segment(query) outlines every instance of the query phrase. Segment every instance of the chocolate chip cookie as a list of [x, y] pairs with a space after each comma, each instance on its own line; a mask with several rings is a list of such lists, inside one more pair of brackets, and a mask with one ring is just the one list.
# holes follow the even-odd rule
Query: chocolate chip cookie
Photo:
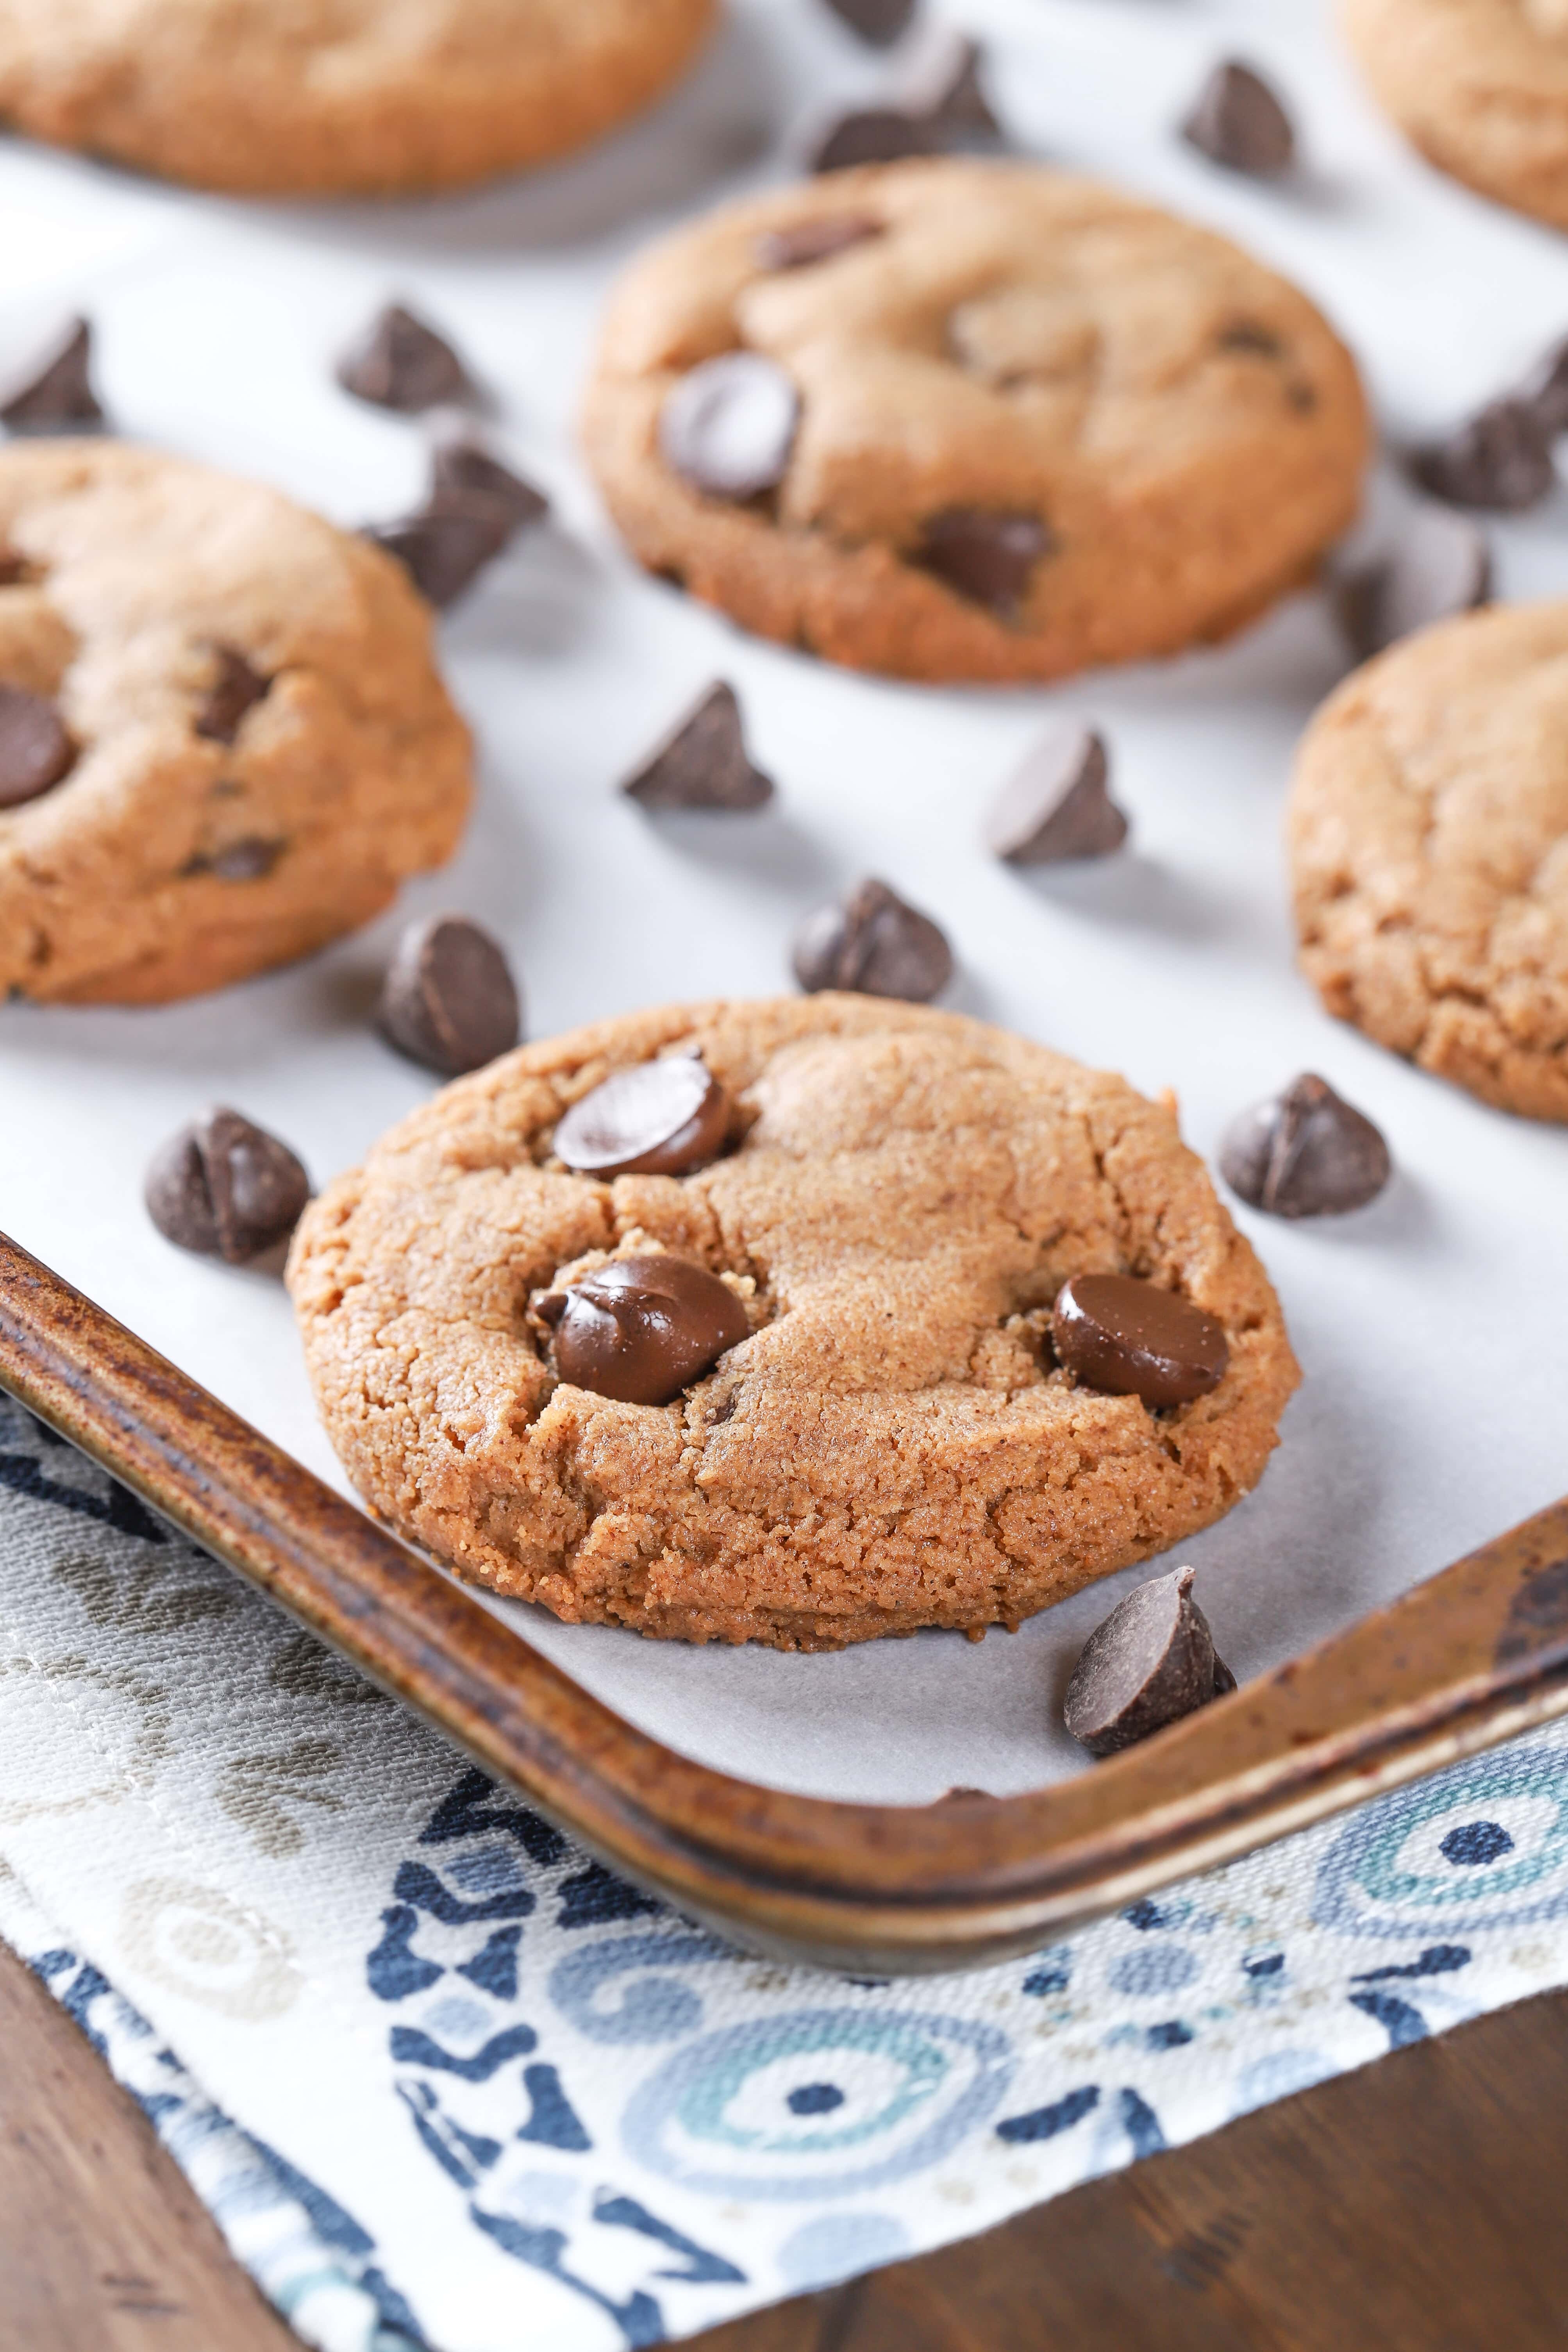
[[1568, 1121], [1568, 602], [1477, 611], [1408, 638], [1349, 678], [1315, 719], [1300, 751], [1289, 821], [1301, 963], [1330, 1010], [1390, 1048], [1500, 1108], [1540, 1118]]
[[349, 1475], [375, 1512], [471, 1579], [572, 1621], [616, 1623], [655, 1636], [817, 1650], [915, 1628], [1010, 1625], [1093, 1579], [1165, 1549], [1224, 1514], [1260, 1476], [1298, 1374], [1273, 1289], [1166, 1111], [1110, 1077], [969, 1018], [856, 995], [677, 1007], [627, 1016], [515, 1052], [444, 1090], [306, 1210], [289, 1274], [319, 1408]]
[[395, 560], [262, 487], [123, 445], [76, 441], [0, 449], [0, 997], [146, 1004], [196, 994], [304, 954], [374, 917], [410, 876], [444, 862], [458, 844], [471, 796], [469, 738], [434, 667], [429, 614]]
[[0, 117], [33, 136], [201, 186], [248, 194], [392, 194], [455, 187], [574, 152], [660, 96], [689, 61], [715, 19], [715, 0], [0, 0]]
[[1363, 399], [1351, 358], [1306, 297], [1223, 239], [1103, 186], [1035, 166], [945, 158], [846, 170], [726, 209], [661, 241], [635, 263], [613, 299], [585, 409], [584, 443], [612, 513], [641, 562], [760, 633], [853, 667], [931, 680], [1045, 680], [1098, 663], [1163, 654], [1231, 633], [1305, 577], [1355, 511], [1368, 438]]
[[1568, 0], [1340, 0], [1344, 31], [1377, 98], [1416, 146], [1436, 164], [1482, 194], [1560, 227], [1568, 227]]

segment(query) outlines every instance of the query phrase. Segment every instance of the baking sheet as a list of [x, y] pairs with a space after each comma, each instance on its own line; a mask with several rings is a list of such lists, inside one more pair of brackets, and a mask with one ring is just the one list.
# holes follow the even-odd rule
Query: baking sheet
[[[303, 966], [185, 1006], [135, 1013], [0, 1008], [0, 1223], [317, 1471], [343, 1485], [309, 1401], [287, 1304], [276, 1281], [184, 1257], [151, 1232], [139, 1202], [150, 1150], [205, 1100], [226, 1098], [287, 1137], [324, 1181], [430, 1090], [365, 1024], [379, 971], [408, 913], [452, 905], [501, 934], [524, 980], [534, 1036], [656, 1000], [786, 988], [786, 940], [802, 912], [864, 870], [877, 871], [944, 922], [963, 964], [948, 1003], [1179, 1097], [1186, 1137], [1211, 1156], [1230, 1115], [1304, 1067], [1319, 1069], [1385, 1128], [1401, 1172], [1379, 1204], [1345, 1222], [1296, 1229], [1239, 1211], [1280, 1291], [1307, 1377], [1261, 1489], [1218, 1528], [1184, 1547], [1226, 1657], [1244, 1678], [1377, 1604], [1568, 1487], [1568, 1135], [1488, 1112], [1328, 1021], [1292, 969], [1279, 831], [1292, 744], [1345, 660], [1320, 600], [1299, 597], [1229, 648], [1041, 692], [936, 691], [855, 678], [756, 642], [635, 571], [618, 551], [574, 452], [572, 417], [604, 289], [627, 253], [671, 220], [784, 172], [787, 137], [813, 105], [868, 90], [882, 69], [814, 0], [742, 0], [705, 67], [661, 113], [584, 162], [464, 199], [376, 208], [247, 205], [190, 195], [16, 143], [0, 146], [0, 333], [42, 299], [79, 301], [97, 321], [104, 396], [125, 433], [263, 478], [351, 524], [407, 503], [423, 473], [418, 432], [337, 392], [331, 357], [376, 304], [400, 293], [447, 327], [492, 388], [503, 443], [556, 499], [557, 527], [529, 538], [445, 625], [447, 673], [482, 744], [481, 807], [456, 865], [409, 892], [401, 911]], [[1362, 96], [1318, 0], [968, 0], [944, 13], [987, 38], [997, 102], [1023, 149], [1120, 180], [1227, 231], [1308, 287], [1356, 347], [1390, 433], [1436, 427], [1502, 384], [1568, 324], [1568, 242], [1469, 198], [1411, 158]], [[1055, 1720], [1082, 1638], [1142, 1568], [979, 1646], [942, 1633], [813, 1658], [663, 1645], [505, 1606], [507, 1622], [632, 1719], [696, 1757], [790, 1790], [922, 1802], [957, 1783], [1011, 1793], [1082, 1768]], [[1105, 866], [1029, 878], [993, 864], [976, 841], [979, 810], [1051, 709], [1088, 712], [1110, 733], [1134, 844]], [[649, 823], [614, 787], [658, 730], [716, 673], [741, 689], [756, 757], [782, 786], [762, 817]], [[1239, 51], [1274, 73], [1299, 116], [1309, 167], [1282, 190], [1236, 180], [1187, 152], [1169, 131], [1210, 62]], [[1503, 594], [1568, 593], [1568, 492], [1494, 531]], [[1374, 536], [1404, 495], [1385, 478], [1371, 502]]]

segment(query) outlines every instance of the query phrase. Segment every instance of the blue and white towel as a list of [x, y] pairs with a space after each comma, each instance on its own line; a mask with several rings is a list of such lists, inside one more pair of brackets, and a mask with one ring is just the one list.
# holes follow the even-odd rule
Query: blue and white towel
[[692, 2333], [755, 2306], [976, 2231], [1105, 2170], [1211, 2130], [1239, 2113], [1568, 1977], [1568, 1730], [1532, 1736], [1007, 1966], [957, 1979], [852, 1983], [740, 1957], [596, 1865], [5, 1401], [0, 1400], [0, 1926], [133, 2093], [264, 2292], [307, 2341], [333, 2352], [605, 2352]]

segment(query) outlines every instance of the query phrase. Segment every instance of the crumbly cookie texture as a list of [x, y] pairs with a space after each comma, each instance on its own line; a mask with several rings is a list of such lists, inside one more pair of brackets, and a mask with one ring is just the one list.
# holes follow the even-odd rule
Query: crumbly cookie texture
[[1486, 195], [1561, 227], [1568, 227], [1568, 0], [1340, 0], [1342, 26], [1375, 95], [1411, 140], [1435, 164]]
[[[613, 299], [584, 413], [584, 444], [612, 513], [638, 559], [756, 632], [853, 667], [930, 680], [1045, 680], [1100, 663], [1161, 655], [1233, 632], [1303, 579], [1355, 513], [1369, 436], [1355, 366], [1322, 317], [1300, 291], [1223, 239], [1103, 186], [1037, 167], [942, 158], [838, 172], [722, 211], [665, 239], [634, 264]], [[659, 420], [666, 395], [699, 363], [740, 348], [766, 355], [795, 381], [802, 413], [786, 475], [765, 499], [731, 505], [689, 488], [660, 454]], [[1050, 541], [1014, 612], [1002, 615], [953, 588], [918, 561], [927, 526], [952, 509], [1038, 517]], [[794, 231], [834, 222], [866, 222], [876, 231], [802, 267], [768, 266]]]
[[689, 62], [715, 21], [716, 0], [0, 0], [0, 116], [28, 134], [201, 186], [247, 194], [389, 194], [456, 187], [574, 152], [659, 97]]
[[[52, 699], [75, 746], [74, 766], [52, 791], [0, 813], [0, 998], [149, 1004], [198, 993], [302, 955], [374, 916], [410, 876], [444, 862], [458, 841], [471, 796], [469, 739], [433, 663], [431, 618], [395, 560], [264, 488], [153, 453], [95, 441], [0, 448], [0, 684]], [[238, 706], [224, 681], [244, 676]]]
[[[1261, 1475], [1298, 1373], [1272, 1287], [1163, 1108], [1049, 1051], [960, 1015], [827, 993], [811, 999], [675, 1007], [616, 1020], [517, 1052], [445, 1090], [321, 1196], [298, 1229], [289, 1276], [318, 1403], [348, 1474], [375, 1512], [469, 1578], [573, 1622], [606, 1622], [662, 1637], [817, 1650], [921, 1627], [1011, 1625], [1093, 1579], [1165, 1549], [1226, 1513]], [[531, 1297], [604, 1258], [663, 1249], [693, 1260], [739, 1288], [753, 1332], [668, 1407], [624, 1405], [554, 1380], [526, 1320]], [[1167, 1412], [1072, 1385], [1041, 1341], [1047, 1313], [1063, 1280], [1089, 1270], [1131, 1272], [1179, 1290], [1225, 1324], [1230, 1366], [1212, 1393]], [[552, 1133], [565, 1108], [616, 1069], [697, 1048], [735, 1100], [732, 1150], [699, 1174], [589, 1180], [552, 1159]]]
[[1301, 964], [1331, 1011], [1392, 1049], [1499, 1107], [1536, 1118], [1568, 1121], [1568, 601], [1479, 611], [1411, 637], [1351, 677], [1317, 715], [1300, 749], [1289, 814], [1289, 840]]

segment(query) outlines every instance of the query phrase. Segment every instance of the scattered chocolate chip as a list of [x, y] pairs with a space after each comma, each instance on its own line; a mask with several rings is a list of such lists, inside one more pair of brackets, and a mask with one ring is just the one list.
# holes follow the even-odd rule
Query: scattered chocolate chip
[[221, 645], [214, 648], [215, 675], [195, 720], [195, 731], [199, 737], [226, 745], [234, 743], [241, 722], [249, 709], [265, 698], [273, 681], [254, 669], [245, 656], [232, 646]]
[[1269, 178], [1284, 173], [1294, 162], [1295, 143], [1291, 121], [1273, 89], [1255, 70], [1233, 59], [1216, 66], [1180, 129], [1186, 142], [1223, 167], [1253, 176]]
[[0, 809], [17, 806], [40, 797], [62, 781], [74, 765], [77, 751], [52, 701], [22, 688], [0, 685]]
[[777, 486], [787, 470], [799, 420], [800, 397], [790, 377], [775, 362], [758, 352], [739, 350], [702, 362], [679, 380], [665, 398], [659, 418], [658, 439], [665, 461], [692, 487], [707, 495], [739, 502]]
[[1556, 476], [1550, 436], [1536, 409], [1526, 401], [1509, 397], [1489, 403], [1444, 441], [1415, 453], [1412, 470], [1428, 490], [1450, 504], [1489, 510], [1521, 511], [1540, 502], [1555, 487]]
[[105, 415], [91, 383], [92, 332], [89, 320], [72, 316], [52, 329], [26, 352], [0, 369], [0, 419], [14, 435], [78, 433], [102, 425]]
[[1051, 531], [1037, 515], [956, 506], [931, 517], [912, 561], [937, 576], [958, 593], [1005, 618], [1014, 617], [1026, 596], [1036, 564], [1054, 547]]
[[808, 160], [810, 170], [816, 175], [865, 165], [940, 154], [946, 152], [948, 142], [942, 125], [898, 108], [886, 106], [854, 110], [837, 120], [823, 135]]
[[1492, 591], [1492, 565], [1487, 540], [1477, 525], [1439, 507], [1423, 507], [1412, 516], [1392, 551], [1379, 562], [1350, 572], [1338, 584], [1335, 600], [1342, 625], [1357, 659], [1366, 659], [1415, 631], [1489, 603]]
[[685, 1055], [658, 1059], [616, 1072], [568, 1109], [554, 1129], [554, 1154], [574, 1171], [605, 1179], [631, 1174], [688, 1175], [710, 1164], [722, 1153], [727, 1139], [731, 1103], [726, 1091], [698, 1057]]
[[1058, 1361], [1084, 1386], [1112, 1394], [1136, 1394], [1152, 1409], [1186, 1402], [1215, 1389], [1226, 1374], [1229, 1350], [1224, 1328], [1216, 1319], [1178, 1294], [1137, 1278], [1118, 1275], [1089, 1275], [1073, 1277], [1059, 1291], [1052, 1312], [1052, 1338]]
[[187, 873], [207, 872], [223, 881], [249, 882], [266, 878], [275, 868], [288, 845], [279, 840], [251, 836], [237, 841], [214, 853], [193, 859], [185, 869]]
[[757, 809], [772, 799], [775, 789], [771, 779], [752, 765], [746, 752], [740, 706], [733, 688], [721, 680], [711, 685], [621, 788], [648, 811], [711, 810], [743, 812]]
[[252, 1261], [288, 1237], [310, 1196], [310, 1178], [299, 1159], [281, 1141], [232, 1109], [215, 1107], [174, 1136], [154, 1156], [145, 1179], [145, 1204], [153, 1223], [165, 1238], [183, 1248], [239, 1265]]
[[510, 534], [533, 526], [548, 514], [551, 503], [545, 494], [502, 462], [466, 417], [447, 417], [433, 439], [431, 485], [433, 494], [457, 493], [490, 499], [505, 516]]
[[445, 1076], [455, 1076], [481, 1066], [517, 1044], [522, 1021], [519, 993], [502, 950], [488, 932], [465, 918], [446, 913], [416, 921], [405, 929], [385, 976], [377, 1010], [378, 1025], [390, 1043], [410, 1058]]
[[826, 0], [836, 15], [866, 43], [879, 47], [890, 47], [908, 28], [915, 14], [918, 0]]
[[1220, 1167], [1227, 1183], [1245, 1202], [1268, 1213], [1292, 1219], [1347, 1213], [1367, 1204], [1384, 1190], [1392, 1173], [1392, 1159], [1380, 1130], [1317, 1075], [1304, 1074], [1274, 1097], [1253, 1106], [1233, 1123], [1221, 1144]]
[[1064, 719], [1047, 728], [992, 804], [984, 831], [986, 846], [998, 857], [1023, 866], [1100, 857], [1117, 851], [1127, 839], [1130, 822], [1108, 793], [1109, 760], [1101, 735], [1078, 721]]
[[1546, 435], [1554, 437], [1568, 430], [1568, 338], [1545, 353], [1513, 396], [1531, 405]]
[[424, 508], [413, 514], [389, 522], [364, 527], [362, 534], [403, 563], [418, 593], [438, 611], [450, 606], [508, 544], [513, 530], [503, 507], [484, 493], [452, 489], [432, 490]]
[[1079, 1657], [1066, 1695], [1063, 1717], [1068, 1733], [1094, 1757], [1102, 1758], [1135, 1744], [1236, 1687], [1235, 1678], [1215, 1656], [1211, 1631], [1203, 1612], [1190, 1597], [1194, 1570], [1184, 1568], [1145, 1582], [1118, 1606], [1091, 1634]]
[[645, 1405], [667, 1405], [751, 1334], [749, 1321], [740, 1299], [719, 1278], [695, 1264], [672, 1255], [656, 1255], [612, 1261], [569, 1286], [554, 1322], [552, 1349], [556, 1371], [563, 1381], [616, 1401]]
[[437, 332], [402, 305], [390, 305], [382, 310], [338, 363], [337, 381], [350, 394], [370, 403], [409, 415], [473, 396], [474, 388], [458, 352]]
[[900, 79], [896, 97], [905, 112], [940, 130], [945, 150], [974, 145], [994, 145], [1003, 136], [1002, 127], [991, 109], [980, 79], [984, 56], [978, 42], [949, 26], [933, 26]]
[[768, 271], [786, 271], [816, 264], [886, 234], [883, 223], [859, 214], [818, 216], [758, 235], [752, 247], [759, 268]]
[[816, 909], [799, 928], [793, 949], [793, 969], [801, 987], [808, 992], [839, 990], [921, 1003], [933, 999], [952, 978], [954, 967], [951, 948], [941, 928], [879, 880], [867, 877], [842, 898]]

